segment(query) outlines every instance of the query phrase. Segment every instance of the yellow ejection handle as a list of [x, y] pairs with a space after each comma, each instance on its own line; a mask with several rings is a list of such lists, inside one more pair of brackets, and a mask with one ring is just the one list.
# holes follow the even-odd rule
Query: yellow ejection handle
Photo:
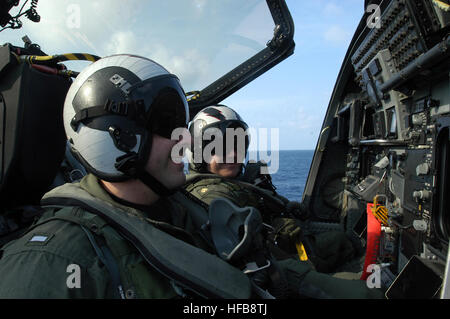
[[[372, 212], [375, 218], [383, 224], [386, 225], [388, 224], [388, 220], [387, 215], [388, 215], [387, 210], [385, 206], [387, 202], [387, 198], [386, 195], [377, 194], [374, 198], [373, 203]], [[384, 201], [383, 206], [381, 203], [379, 207], [378, 206], [378, 198], [384, 198]]]
[[307, 261], [308, 259], [308, 257], [304, 246], [302, 242], [298, 242], [297, 244], [296, 242], [296, 247], [299, 258], [302, 261]]

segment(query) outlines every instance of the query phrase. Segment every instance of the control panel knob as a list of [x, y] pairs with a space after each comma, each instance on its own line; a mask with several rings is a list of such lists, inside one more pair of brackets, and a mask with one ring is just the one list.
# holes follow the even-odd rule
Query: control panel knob
[[416, 167], [416, 175], [419, 176], [424, 175], [428, 175], [430, 171], [430, 165], [427, 163], [422, 163]]
[[430, 191], [423, 189], [425, 190], [414, 191], [413, 193], [413, 197], [416, 201], [418, 200], [427, 201], [431, 198], [432, 194]]

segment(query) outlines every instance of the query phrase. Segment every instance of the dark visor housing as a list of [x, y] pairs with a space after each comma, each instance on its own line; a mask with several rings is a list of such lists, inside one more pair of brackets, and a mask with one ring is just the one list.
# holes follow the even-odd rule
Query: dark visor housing
[[119, 96], [117, 100], [109, 99], [105, 100], [103, 105], [96, 105], [85, 108], [76, 113], [70, 124], [75, 131], [80, 123], [95, 129], [108, 131], [111, 125], [120, 124], [121, 128], [125, 130], [132, 131], [136, 134], [143, 134], [142, 129], [144, 129], [169, 139], [173, 130], [179, 127], [187, 127], [189, 117], [187, 100], [176, 76], [172, 75], [162, 75], [142, 81], [129, 87], [127, 94], [124, 96]]
[[[231, 145], [233, 146], [235, 151], [239, 154], [239, 150], [237, 149], [239, 145], [239, 136], [234, 134], [230, 137], [227, 133], [227, 129], [234, 129], [242, 128], [244, 134], [244, 151], [242, 155], [245, 159], [248, 149], [250, 140], [248, 132], [248, 127], [245, 122], [238, 120], [234, 119], [232, 120], [228, 120], [212, 123], [206, 126], [201, 129], [201, 137], [196, 136], [196, 138], [202, 138], [202, 143], [197, 143], [193, 140], [191, 144], [191, 150], [194, 150], [194, 152], [203, 151], [207, 145], [215, 141], [216, 136], [213, 134], [210, 140], [204, 139], [204, 134], [210, 129], [217, 129], [220, 131], [223, 138], [222, 143], [222, 151], [224, 156], [231, 150], [227, 148]], [[211, 155], [216, 155], [216, 149], [214, 148]], [[197, 149], [200, 144], [202, 149]], [[233, 137], [233, 141], [229, 140]]]

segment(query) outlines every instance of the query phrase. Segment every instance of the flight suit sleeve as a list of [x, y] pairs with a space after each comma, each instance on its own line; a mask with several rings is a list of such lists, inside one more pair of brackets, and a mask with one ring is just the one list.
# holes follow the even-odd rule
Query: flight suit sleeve
[[51, 228], [38, 228], [15, 241], [2, 248], [0, 262], [0, 298], [17, 298], [21, 299], [36, 298], [113, 298], [109, 275], [105, 267], [99, 260], [82, 230], [76, 225], [59, 221], [53, 221], [51, 226], [60, 231], [52, 232]]
[[318, 272], [311, 268], [309, 264], [291, 258], [282, 261], [278, 261], [279, 265], [286, 277], [290, 291], [299, 297], [305, 298], [328, 299], [384, 299], [384, 293], [381, 289], [368, 287], [365, 281], [361, 280], [349, 280]]

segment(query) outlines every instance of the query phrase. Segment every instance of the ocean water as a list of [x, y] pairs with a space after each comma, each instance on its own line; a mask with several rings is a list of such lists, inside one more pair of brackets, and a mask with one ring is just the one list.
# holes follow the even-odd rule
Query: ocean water
[[272, 181], [278, 193], [291, 200], [301, 201], [302, 196], [308, 175], [313, 155], [314, 155], [314, 150], [283, 150], [279, 152], [279, 167], [277, 172], [272, 175]]

